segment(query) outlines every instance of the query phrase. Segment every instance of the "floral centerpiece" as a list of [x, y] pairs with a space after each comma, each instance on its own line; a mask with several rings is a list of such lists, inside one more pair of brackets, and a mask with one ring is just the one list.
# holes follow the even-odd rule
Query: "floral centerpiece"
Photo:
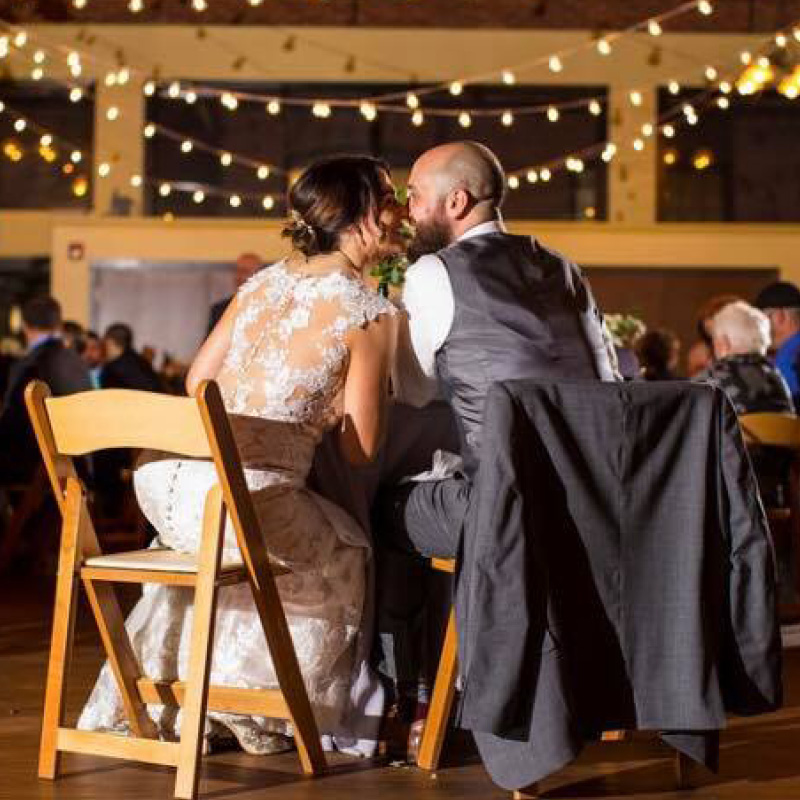
[[632, 349], [636, 340], [645, 333], [647, 329], [645, 323], [639, 318], [632, 314], [605, 314], [604, 321], [608, 332], [615, 347]]

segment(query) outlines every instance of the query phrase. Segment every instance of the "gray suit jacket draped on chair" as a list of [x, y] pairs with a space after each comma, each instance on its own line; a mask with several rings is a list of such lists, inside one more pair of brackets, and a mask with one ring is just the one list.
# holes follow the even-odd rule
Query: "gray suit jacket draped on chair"
[[752, 714], [774, 710], [781, 703], [780, 644], [776, 619], [773, 556], [763, 510], [733, 409], [722, 391], [703, 384], [508, 381], [494, 386], [487, 399], [480, 465], [464, 538], [456, 602], [464, 690], [460, 710], [461, 726], [472, 729], [488, 770], [498, 785], [514, 789], [541, 779], [578, 755], [584, 739], [608, 728], [657, 730], [674, 746], [715, 769], [718, 730], [725, 726], [726, 712]]

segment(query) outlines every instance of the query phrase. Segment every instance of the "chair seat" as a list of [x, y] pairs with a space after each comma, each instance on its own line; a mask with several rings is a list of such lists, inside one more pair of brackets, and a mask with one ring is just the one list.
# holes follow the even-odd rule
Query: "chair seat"
[[[197, 572], [197, 555], [181, 553], [168, 548], [151, 548], [92, 557], [83, 562], [85, 567], [128, 570], [139, 570], [193, 574]], [[236, 559], [222, 562], [221, 571], [226, 572], [234, 571], [243, 568], [243, 561]]]

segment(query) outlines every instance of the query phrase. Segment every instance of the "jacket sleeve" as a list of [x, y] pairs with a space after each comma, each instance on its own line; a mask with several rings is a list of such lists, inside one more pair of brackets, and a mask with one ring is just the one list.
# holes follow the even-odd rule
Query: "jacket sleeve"
[[721, 475], [720, 498], [721, 523], [728, 536], [729, 557], [728, 574], [728, 617], [724, 621], [723, 655], [721, 681], [726, 710], [739, 714], [754, 714], [777, 709], [782, 703], [781, 665], [781, 647], [776, 605], [775, 561], [765, 513], [734, 409], [724, 392], [716, 390], [720, 424], [719, 463]]

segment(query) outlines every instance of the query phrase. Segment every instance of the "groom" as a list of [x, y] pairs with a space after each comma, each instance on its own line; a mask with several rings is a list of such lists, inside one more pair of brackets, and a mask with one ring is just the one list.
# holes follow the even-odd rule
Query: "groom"
[[587, 285], [575, 265], [532, 238], [507, 234], [500, 217], [507, 181], [499, 160], [487, 147], [470, 141], [439, 146], [423, 154], [413, 166], [409, 180], [409, 214], [416, 231], [409, 253], [416, 262], [407, 270], [403, 298], [409, 319], [395, 380], [397, 392], [404, 401], [420, 406], [434, 396], [438, 385], [454, 410], [459, 432], [465, 474], [437, 481], [413, 483], [390, 491], [382, 503], [383, 535], [389, 537], [389, 546], [425, 556], [456, 557], [479, 454], [484, 400], [493, 382], [514, 379], [611, 379], [615, 377], [603, 335], [601, 319]]

